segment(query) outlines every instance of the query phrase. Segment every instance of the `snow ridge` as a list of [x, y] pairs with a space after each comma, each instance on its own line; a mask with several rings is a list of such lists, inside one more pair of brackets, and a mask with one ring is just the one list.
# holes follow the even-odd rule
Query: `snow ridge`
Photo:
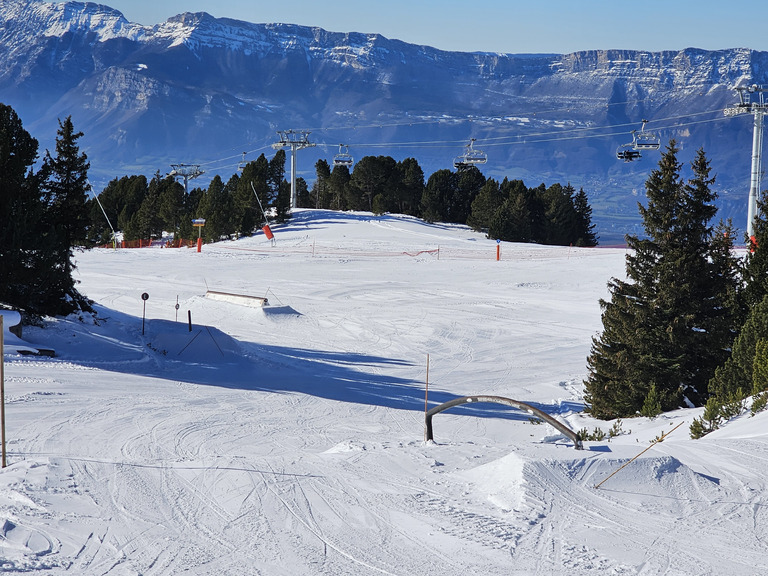
[[4, 41], [7, 32], [12, 31], [14, 36], [47, 37], [60, 37], [66, 34], [95, 34], [99, 42], [117, 38], [139, 39], [145, 32], [145, 27], [129, 22], [121, 12], [104, 5], [87, 2], [50, 3], [31, 0], [10, 0], [3, 3], [0, 9], [0, 27]]

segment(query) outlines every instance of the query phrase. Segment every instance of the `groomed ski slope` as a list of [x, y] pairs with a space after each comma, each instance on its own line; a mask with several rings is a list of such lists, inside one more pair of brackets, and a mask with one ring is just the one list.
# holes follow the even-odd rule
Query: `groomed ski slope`
[[[288, 224], [273, 227], [277, 243], [272, 247], [263, 235], [191, 249], [94, 250], [77, 254], [79, 289], [97, 303], [98, 319], [49, 319], [44, 328], [25, 328], [24, 342], [56, 350], [56, 358], [22, 356], [6, 348], [5, 373], [8, 467], [0, 473], [0, 570], [11, 573], [102, 575], [410, 575], [611, 574], [739, 575], [768, 573], [767, 415], [744, 416], [698, 442], [688, 439], [688, 425], [701, 410], [683, 410], [654, 419], [628, 419], [616, 425], [623, 433], [608, 442], [589, 442], [578, 452], [550, 426], [531, 422], [529, 415], [494, 404], [462, 406], [434, 416], [435, 443], [424, 443], [425, 387], [429, 355], [429, 406], [470, 394], [498, 395], [532, 403], [578, 429], [613, 426], [580, 414], [590, 338], [601, 329], [599, 303], [610, 277], [624, 277], [625, 249], [549, 247], [503, 243], [496, 262], [496, 243], [461, 226], [431, 225], [406, 217], [299, 210]], [[251, 308], [205, 298], [207, 289], [269, 298], [266, 308]], [[679, 423], [686, 423], [596, 489], [596, 485]], [[142, 335], [143, 293], [149, 294]]]

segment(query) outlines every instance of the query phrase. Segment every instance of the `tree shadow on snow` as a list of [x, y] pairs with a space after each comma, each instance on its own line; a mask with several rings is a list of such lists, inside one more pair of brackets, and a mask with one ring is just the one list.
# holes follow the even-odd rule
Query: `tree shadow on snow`
[[[188, 323], [154, 319], [144, 321], [142, 335], [142, 319], [102, 307], [97, 307], [99, 320], [70, 318], [50, 320], [44, 328], [31, 327], [25, 330], [25, 339], [57, 350], [55, 361], [68, 362], [109, 371], [215, 387], [281, 393], [300, 393], [338, 401], [424, 412], [424, 382], [394, 374], [421, 370], [407, 361], [366, 354], [287, 347], [240, 341], [213, 327], [193, 324], [190, 331]], [[532, 417], [528, 414], [501, 404], [481, 403], [450, 408], [450, 413], [525, 421]], [[429, 392], [429, 408], [459, 397], [433, 388]], [[530, 403], [545, 412], [559, 413], [562, 407]], [[475, 390], [466, 390], [467, 395], [475, 394]]]

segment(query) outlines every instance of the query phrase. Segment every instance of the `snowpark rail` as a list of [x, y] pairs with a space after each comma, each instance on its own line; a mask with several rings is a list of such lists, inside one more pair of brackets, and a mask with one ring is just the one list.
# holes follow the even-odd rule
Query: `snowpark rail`
[[578, 450], [583, 448], [582, 441], [578, 434], [557, 419], [537, 408], [526, 403], [504, 397], [496, 396], [477, 395], [463, 397], [452, 400], [439, 405], [427, 411], [425, 416], [426, 434], [426, 441], [434, 441], [433, 435], [432, 418], [437, 414], [450, 408], [464, 404], [482, 402], [488, 402], [504, 404], [527, 412], [546, 422], [573, 441], [574, 447]]

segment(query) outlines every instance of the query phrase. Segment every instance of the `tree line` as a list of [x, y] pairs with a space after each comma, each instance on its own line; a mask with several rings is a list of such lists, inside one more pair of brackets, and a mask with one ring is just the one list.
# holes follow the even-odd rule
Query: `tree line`
[[[205, 218], [205, 225], [200, 232], [206, 242], [251, 235], [266, 223], [264, 212], [272, 212], [274, 221], [283, 222], [290, 216], [290, 187], [284, 178], [286, 154], [280, 149], [270, 161], [262, 154], [224, 182], [219, 175], [214, 176], [207, 188], [193, 188], [188, 194], [174, 176], [157, 174], [149, 181], [142, 174], [113, 179], [98, 196], [87, 203], [90, 220], [88, 239], [96, 246], [112, 242], [112, 226], [123, 235], [124, 241], [160, 239], [164, 233], [172, 233], [176, 239], [197, 237], [198, 232], [193, 229], [192, 219]], [[305, 189], [307, 184], [300, 182], [300, 188]]]
[[768, 205], [764, 194], [754, 224], [754, 237], [747, 240], [749, 249], [744, 257], [734, 252], [735, 233], [730, 222], [714, 221], [717, 211], [710, 163], [702, 149], [691, 163], [689, 179], [682, 177], [683, 166], [677, 159], [679, 149], [673, 139], [645, 183], [647, 204], [638, 204], [645, 234], [627, 236], [626, 279], [613, 278], [609, 283], [610, 299], [601, 301], [603, 331], [594, 338], [588, 361], [589, 374], [584, 383], [587, 410], [600, 419], [610, 419], [644, 415], [649, 417], [685, 406], [707, 406], [703, 417], [695, 420], [690, 434], [697, 438], [717, 427], [721, 421], [745, 409], [749, 396], [759, 395], [752, 408], [768, 403], [768, 247]]
[[[415, 159], [409, 158], [399, 162], [388, 156], [365, 156], [351, 170], [345, 166], [332, 167], [323, 159], [316, 163], [316, 179], [310, 190], [304, 178], [297, 178], [297, 206], [307, 208], [365, 211], [381, 214], [390, 212], [416, 216], [428, 221], [467, 224], [494, 239], [547, 244], [594, 246], [597, 242], [586, 192], [558, 184], [528, 189], [521, 180], [488, 180], [474, 167], [457, 171], [441, 170], [431, 175], [425, 185], [423, 171]], [[108, 243], [112, 233], [104, 216], [129, 240], [159, 238], [164, 231], [173, 233], [177, 239], [195, 236], [191, 222], [194, 217], [207, 220], [201, 233], [207, 242], [249, 235], [266, 223], [261, 210], [271, 212], [276, 222], [288, 219], [290, 210], [290, 187], [284, 178], [286, 153], [280, 149], [270, 161], [263, 154], [225, 182], [217, 174], [206, 189], [195, 188], [188, 195], [174, 177], [157, 174], [148, 182], [145, 176], [126, 176], [111, 181], [99, 196], [101, 206], [93, 198], [88, 205], [91, 218], [88, 238], [98, 245]]]
[[547, 188], [544, 184], [530, 189], [520, 180], [505, 179], [501, 182], [487, 178], [474, 166], [453, 171], [445, 169], [436, 171], [425, 182], [423, 171], [415, 159], [409, 158], [399, 162], [388, 156], [366, 156], [356, 163], [351, 173], [347, 166], [331, 166], [324, 159], [316, 162], [316, 181], [305, 198], [299, 197], [302, 206], [338, 210], [362, 210], [379, 214], [394, 212], [419, 217], [428, 222], [441, 222], [465, 224], [493, 239], [559, 245], [596, 246], [598, 239], [592, 219], [592, 210], [584, 189], [577, 191], [570, 185], [553, 184]]

